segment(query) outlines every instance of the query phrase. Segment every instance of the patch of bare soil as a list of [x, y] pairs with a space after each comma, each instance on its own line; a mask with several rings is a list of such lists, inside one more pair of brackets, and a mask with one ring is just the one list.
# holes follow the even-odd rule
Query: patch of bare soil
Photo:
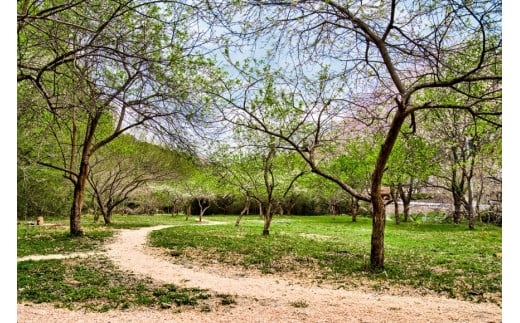
[[146, 236], [150, 231], [160, 229], [167, 226], [160, 226], [136, 230], [124, 230], [111, 242], [107, 246], [107, 255], [124, 270], [130, 270], [140, 275], [150, 277], [160, 283], [171, 283], [186, 287], [197, 287], [211, 290], [217, 293], [233, 295], [236, 304], [215, 307], [209, 312], [201, 312], [197, 310], [186, 310], [178, 313], [171, 310], [159, 310], [140, 308], [103, 313], [75, 312], [64, 309], [57, 309], [48, 304], [18, 304], [18, 322], [204, 322], [422, 322], [501, 322], [502, 311], [499, 306], [489, 303], [473, 303], [430, 295], [422, 296], [403, 290], [403, 295], [396, 295], [396, 291], [378, 293], [366, 290], [355, 290], [335, 289], [329, 286], [322, 286], [287, 276], [267, 276], [257, 272], [234, 269], [217, 264], [202, 266], [195, 263], [174, 263], [164, 256], [164, 252], [146, 246]]

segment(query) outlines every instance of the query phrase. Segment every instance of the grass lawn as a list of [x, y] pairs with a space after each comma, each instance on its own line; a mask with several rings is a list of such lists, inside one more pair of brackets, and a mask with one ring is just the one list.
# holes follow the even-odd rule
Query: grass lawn
[[502, 276], [501, 258], [495, 256], [502, 251], [502, 232], [500, 227], [479, 224], [474, 231], [469, 231], [466, 225], [410, 223], [397, 224], [387, 223], [385, 233], [385, 270], [378, 273], [369, 273], [371, 218], [360, 217], [354, 224], [348, 216], [293, 216], [275, 217], [271, 226], [271, 234], [266, 237], [261, 235], [263, 221], [256, 216], [245, 217], [238, 227], [234, 226], [234, 217], [222, 217], [210, 216], [207, 220], [227, 222], [221, 225], [175, 227], [151, 233], [151, 245], [173, 249], [179, 254], [191, 256], [199, 261], [217, 260], [227, 264], [258, 269], [265, 273], [272, 274], [303, 271], [311, 272], [316, 282], [332, 282], [339, 287], [357, 287], [361, 281], [377, 291], [390, 286], [407, 286], [426, 291], [439, 293], [449, 297], [477, 301], [501, 302]]
[[[45, 219], [46, 223], [62, 224], [58, 226], [36, 226], [18, 225], [18, 256], [99, 250], [104, 242], [112, 237], [116, 229], [172, 224], [176, 227], [151, 232], [150, 241], [152, 245], [167, 248], [192, 261], [207, 263], [217, 260], [224, 264], [258, 270], [269, 275], [282, 275], [289, 274], [306, 277], [318, 283], [331, 283], [340, 288], [366, 287], [376, 290], [407, 288], [478, 302], [487, 301], [502, 304], [502, 259], [495, 256], [502, 251], [502, 229], [496, 226], [478, 225], [474, 231], [468, 231], [467, 225], [439, 224], [410, 222], [397, 225], [388, 221], [385, 232], [385, 270], [377, 273], [369, 272], [371, 218], [360, 217], [354, 224], [348, 216], [274, 216], [270, 236], [261, 236], [263, 221], [257, 216], [244, 217], [239, 227], [234, 226], [236, 216], [206, 216], [205, 221], [219, 222], [213, 225], [197, 225], [195, 216], [186, 221], [183, 216], [158, 215], [154, 216], [116, 216], [110, 228], [92, 221], [91, 217], [83, 217], [84, 237], [75, 238], [68, 236], [68, 219]], [[202, 310], [212, 310], [208, 300], [222, 298], [222, 304], [228, 303], [229, 295], [213, 295], [201, 290], [183, 290], [171, 285], [156, 285], [152, 282], [136, 278], [113, 267], [108, 259], [98, 258], [18, 262], [18, 301], [55, 302], [67, 307], [81, 306], [99, 311], [132, 306], [163, 306], [168, 303], [177, 306], [198, 306]]]

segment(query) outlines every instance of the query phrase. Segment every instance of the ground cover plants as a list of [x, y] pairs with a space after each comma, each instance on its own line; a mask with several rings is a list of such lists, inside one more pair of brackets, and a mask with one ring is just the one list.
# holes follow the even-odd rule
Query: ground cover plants
[[[76, 258], [62, 260], [24, 261], [18, 263], [18, 301], [47, 302], [54, 303], [59, 307], [64, 307], [70, 309], [81, 309], [102, 312], [112, 309], [125, 309], [135, 306], [142, 306], [172, 309], [179, 311], [184, 307], [197, 307], [201, 310], [207, 311], [212, 306], [206, 301], [225, 297], [218, 295], [212, 297], [211, 293], [206, 290], [189, 288], [180, 288], [172, 284], [155, 284], [152, 280], [135, 277], [132, 273], [123, 272], [114, 267], [110, 260], [105, 257], [91, 257], [82, 259]], [[226, 294], [225, 300], [230, 299]]]
[[[149, 245], [164, 248], [172, 262], [187, 261], [202, 266], [216, 264], [252, 271], [265, 275], [298, 277], [319, 284], [332, 284], [338, 288], [368, 288], [374, 290], [411, 290], [477, 302], [492, 302], [501, 305], [502, 289], [501, 243], [502, 239], [501, 228], [490, 225], [478, 225], [471, 231], [464, 225], [412, 222], [396, 225], [388, 220], [385, 233], [386, 260], [385, 270], [374, 273], [369, 270], [371, 218], [359, 217], [355, 223], [347, 216], [275, 216], [270, 236], [262, 236], [263, 220], [257, 216], [243, 217], [240, 226], [235, 226], [236, 216], [206, 216], [203, 221], [213, 225], [200, 225], [195, 217], [186, 221], [183, 216], [160, 215], [152, 216], [125, 216], [115, 215], [111, 227], [85, 220], [83, 237], [70, 237], [67, 233], [66, 225], [30, 226], [18, 224], [18, 256], [100, 250], [105, 242], [120, 228], [132, 229], [140, 227], [166, 224], [174, 227], [151, 232]], [[76, 258], [58, 260], [18, 261], [18, 301], [52, 302], [64, 307], [75, 308], [79, 307], [99, 311], [115, 308], [123, 309], [132, 306], [146, 306], [179, 310], [185, 306], [195, 307], [202, 311], [211, 311], [214, 306], [235, 304], [232, 296], [213, 294], [209, 291], [181, 289], [173, 285], [158, 285], [149, 280], [135, 277], [116, 268], [103, 255], [80, 259]], [[48, 220], [47, 224], [59, 224], [60, 220]]]
[[71, 237], [68, 226], [68, 219], [60, 218], [46, 218], [43, 225], [28, 225], [22, 222], [18, 223], [17, 234], [17, 256], [21, 257], [36, 254], [41, 255], [89, 251], [92, 251], [102, 246], [103, 242], [112, 237], [115, 229], [132, 229], [163, 224], [170, 224], [176, 220], [180, 220], [180, 217], [175, 218], [171, 216], [117, 216], [113, 223], [109, 226], [102, 225], [102, 222], [95, 222], [90, 215], [84, 221], [85, 235], [81, 237]]
[[471, 232], [463, 225], [409, 222], [398, 225], [387, 223], [385, 236], [386, 260], [385, 270], [376, 273], [369, 271], [371, 218], [361, 218], [354, 224], [348, 216], [287, 216], [275, 218], [270, 236], [266, 237], [261, 236], [261, 220], [256, 217], [244, 218], [239, 227], [235, 227], [231, 217], [211, 217], [212, 220], [227, 222], [223, 225], [174, 227], [151, 233], [150, 245], [168, 248], [176, 255], [182, 255], [200, 262], [218, 262], [250, 269], [257, 269], [264, 273], [278, 275], [290, 272], [294, 274], [302, 273], [319, 283], [329, 282], [344, 288], [352, 288], [363, 284], [377, 290], [399, 286], [411, 287], [415, 290], [437, 293], [453, 298], [476, 301], [486, 301], [501, 303], [502, 276], [501, 261], [501, 228], [489, 225], [480, 225]]
[[[110, 260], [103, 256], [98, 255], [85, 258], [74, 257], [69, 259], [26, 260], [17, 263], [17, 301], [28, 301], [36, 303], [53, 303], [57, 306], [72, 309], [81, 309], [102, 312], [112, 309], [124, 309], [134, 306], [145, 306], [180, 311], [186, 307], [196, 308], [202, 311], [211, 311], [217, 304], [226, 305], [235, 303], [232, 295], [214, 294], [206, 290], [189, 288], [181, 288], [172, 284], [158, 284], [147, 278], [139, 278], [130, 272], [124, 272], [115, 267]], [[170, 216], [116, 216], [114, 223], [108, 227], [93, 221], [85, 221], [85, 235], [81, 237], [71, 237], [66, 226], [67, 219], [48, 218], [45, 225], [28, 225], [19, 222], [17, 229], [17, 243], [18, 257], [33, 255], [64, 254], [101, 250], [105, 241], [113, 236], [117, 229], [130, 229], [170, 223], [181, 218], [174, 219]]]

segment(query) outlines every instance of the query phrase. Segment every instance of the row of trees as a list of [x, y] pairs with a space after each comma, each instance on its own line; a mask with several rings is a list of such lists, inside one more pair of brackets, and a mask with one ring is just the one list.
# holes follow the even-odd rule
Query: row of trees
[[[262, 150], [249, 147], [244, 152], [230, 147], [220, 147], [212, 162], [199, 160], [164, 147], [137, 140], [134, 136], [122, 135], [109, 146], [103, 147], [92, 159], [86, 194], [87, 212], [103, 216], [104, 224], [110, 224], [112, 212], [151, 214], [160, 213], [185, 214], [188, 218], [192, 213], [198, 213], [200, 221], [205, 213], [234, 213], [242, 215], [253, 212], [265, 217], [264, 234], [268, 234], [272, 214], [351, 214], [354, 222], [359, 209], [359, 201], [346, 193], [334, 183], [312, 173], [304, 162], [294, 152], [270, 150], [265, 156]], [[408, 221], [410, 205], [413, 193], [431, 191], [441, 187], [444, 194], [430, 194], [430, 199], [445, 201], [448, 194], [453, 195], [461, 189], [465, 215], [469, 217], [471, 211], [483, 218], [480, 206], [495, 198], [493, 191], [500, 191], [500, 185], [494, 184], [489, 171], [483, 171], [474, 166], [483, 165], [483, 161], [499, 160], [497, 152], [490, 153], [489, 149], [496, 149], [496, 142], [490, 142], [485, 153], [472, 152], [480, 162], [467, 164], [457, 164], [458, 160], [451, 155], [453, 144], [446, 144], [447, 139], [431, 142], [416, 136], [397, 141], [383, 183], [391, 188], [390, 193], [395, 205], [400, 199], [403, 205], [404, 221]], [[19, 218], [25, 218], [28, 214], [51, 215], [62, 214], [70, 191], [65, 183], [58, 184], [57, 175], [43, 165], [19, 164]], [[370, 165], [375, 158], [370, 153], [375, 135], [345, 147], [346, 154], [334, 158], [324, 167], [346, 180], [357, 183], [357, 187], [367, 189], [370, 181]], [[475, 173], [472, 188], [451, 175], [451, 170], [463, 174], [467, 169]], [[460, 220], [460, 214], [453, 212], [453, 219], [457, 224]], [[454, 210], [460, 205], [460, 200], [453, 198]], [[400, 222], [399, 209], [395, 214], [396, 223]], [[53, 186], [45, 191], [40, 184]], [[414, 160], [414, 167], [410, 168], [406, 163]], [[467, 202], [475, 199], [474, 208]], [[370, 207], [364, 204], [362, 209], [366, 212]], [[60, 195], [63, 202], [55, 201]]]
[[[253, 159], [261, 168], [261, 172], [235, 175], [234, 171], [224, 172], [229, 185], [240, 188], [250, 201], [261, 201], [265, 219], [264, 235], [268, 233], [276, 196], [287, 196], [297, 181], [310, 172], [336, 185], [354, 200], [371, 203], [372, 213], [371, 268], [384, 268], [384, 240], [385, 210], [380, 188], [385, 181], [399, 189], [407, 200], [403, 184], [414, 184], [429, 172], [414, 151], [423, 144], [444, 140], [445, 144], [434, 157], [450, 159], [439, 161], [447, 180], [436, 182], [441, 187], [449, 184], [455, 203], [455, 220], [459, 220], [462, 206], [468, 211], [472, 228], [476, 178], [484, 188], [484, 178], [500, 179], [501, 76], [501, 2], [444, 0], [427, 3], [420, 1], [365, 2], [361, 1], [248, 1], [234, 2], [214, 0], [197, 2], [103, 0], [47, 1], [25, 0], [18, 2], [18, 112], [19, 146], [19, 165], [39, 165], [61, 173], [72, 185], [73, 199], [70, 215], [70, 233], [82, 236], [81, 215], [88, 184], [101, 195], [113, 196], [101, 178], [114, 178], [109, 169], [129, 170], [127, 164], [104, 165], [102, 150], [109, 150], [124, 133], [145, 134], [148, 141], [158, 140], [178, 150], [204, 156], [204, 164], [227, 163], [235, 157], [234, 165], [241, 165], [243, 160]], [[251, 183], [261, 183], [263, 196], [248, 187]], [[186, 191], [202, 188], [199, 181], [185, 187]], [[287, 166], [278, 168], [277, 158], [288, 161]], [[279, 181], [279, 173], [291, 177], [290, 181]], [[112, 203], [99, 206], [107, 214]], [[368, 169], [353, 167], [359, 162], [366, 163]], [[208, 202], [200, 201], [202, 211]], [[222, 147], [233, 147], [232, 154]]]

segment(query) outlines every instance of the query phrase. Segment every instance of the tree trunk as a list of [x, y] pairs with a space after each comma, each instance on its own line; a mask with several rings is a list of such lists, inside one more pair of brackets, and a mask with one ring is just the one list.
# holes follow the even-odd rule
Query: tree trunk
[[334, 198], [330, 198], [328, 204], [328, 211], [329, 215], [337, 216], [335, 215], [337, 214], [336, 207], [336, 203]]
[[[451, 180], [451, 190], [453, 198], [454, 207], [453, 220], [455, 224], [460, 224], [462, 216], [462, 212], [461, 208], [463, 204], [463, 196], [465, 188], [465, 169], [462, 170], [462, 175], [458, 176], [459, 175], [457, 170], [455, 167], [452, 169]], [[457, 153], [457, 148], [453, 146], [452, 153], [453, 159], [456, 165], [460, 161]]]
[[111, 224], [111, 220], [112, 210], [110, 209], [108, 209], [105, 215], [104, 213], [103, 216], [105, 225], [107, 225], [107, 226]]
[[393, 199], [394, 209], [394, 213], [395, 221], [396, 225], [400, 225], [399, 207], [398, 202], [398, 192], [396, 187], [393, 185], [391, 186], [390, 194], [392, 199]]
[[357, 217], [359, 210], [359, 199], [353, 196], [352, 197], [351, 204], [352, 222], [356, 222], [357, 221]]
[[410, 199], [404, 198], [402, 199], [403, 205], [403, 220], [404, 222], [408, 222], [410, 217]]
[[459, 197], [454, 197], [454, 207], [453, 220], [455, 224], [460, 224], [461, 219], [462, 215], [462, 211], [461, 210], [462, 206], [462, 202]]
[[73, 204], [71, 209], [70, 218], [70, 234], [73, 236], [83, 236], [84, 233], [81, 227], [81, 220], [82, 210], [84, 199], [84, 195], [86, 187], [86, 183], [89, 169], [88, 160], [88, 155], [84, 154], [80, 167], [80, 170], [76, 181], [74, 184], [74, 191]]
[[237, 218], [236, 223], [235, 221], [235, 226], [239, 226], [241, 220], [244, 215], [245, 214], [249, 215], [250, 203], [250, 198], [247, 196], [245, 196], [245, 204], [243, 210], [242, 210]]
[[370, 264], [372, 270], [378, 270], [384, 268], [384, 242], [385, 214], [385, 207], [379, 191], [374, 193], [376, 194], [372, 193], [372, 202], [373, 212], [372, 225], [371, 248]]
[[267, 202], [267, 206], [265, 207], [264, 218], [264, 224], [263, 231], [262, 235], [266, 236], [269, 235], [269, 231], [271, 222], [273, 217], [273, 202], [271, 199]]
[[108, 213], [108, 209], [104, 204], [100, 204], [100, 211], [103, 217], [103, 219], [106, 226], [107, 222], [107, 218], [109, 223], [110, 222]]
[[91, 201], [93, 209], [93, 218], [96, 224], [99, 219], [98, 206], [97, 202], [98, 203], [96, 198], [97, 194], [95, 192], [92, 196], [92, 201]]
[[262, 204], [261, 202], [258, 202], [259, 214], [259, 215], [262, 219], [264, 215]]
[[398, 108], [384, 142], [382, 146], [375, 164], [374, 170], [371, 177], [371, 201], [373, 210], [370, 263], [371, 270], [380, 270], [384, 269], [384, 244], [385, 214], [385, 209], [384, 202], [381, 195], [381, 185], [386, 165], [399, 134], [399, 132], [406, 117], [406, 110], [404, 105], [397, 99]]
[[74, 184], [74, 191], [73, 204], [71, 209], [70, 218], [70, 234], [73, 236], [81, 236], [84, 234], [81, 227], [81, 217], [83, 197], [83, 193], [81, 188], [79, 184]]
[[469, 229], [473, 231], [475, 224], [474, 213], [475, 213], [473, 204], [474, 202], [472, 185], [471, 181], [471, 177], [467, 180], [469, 181], [468, 186], [468, 198], [467, 209], [468, 215]]
[[468, 191], [467, 189], [467, 193], [468, 195], [467, 202], [467, 207], [469, 227], [470, 230], [473, 230], [475, 225], [475, 213], [474, 204], [475, 198], [474, 200], [473, 183], [473, 179], [475, 159], [472, 153], [471, 152], [470, 159], [471, 161], [469, 166], [469, 170], [466, 174]]
[[399, 194], [403, 203], [403, 206], [404, 222], [408, 222], [409, 221], [409, 217], [410, 205], [413, 189], [413, 178], [410, 182], [410, 185], [408, 189], [408, 192], [404, 192], [403, 186], [400, 182], [398, 185]]
[[269, 231], [272, 218], [271, 209], [271, 205], [269, 204], [266, 209], [264, 217], [264, 226], [262, 235], [266, 236], [269, 235]]
[[206, 207], [204, 207], [205, 201], [202, 199], [197, 199], [197, 202], [199, 206], [199, 222], [202, 222], [202, 218], [205, 211], [209, 206], [209, 205]]
[[191, 215], [191, 200], [190, 202], [186, 207], [186, 221], [188, 220]]

